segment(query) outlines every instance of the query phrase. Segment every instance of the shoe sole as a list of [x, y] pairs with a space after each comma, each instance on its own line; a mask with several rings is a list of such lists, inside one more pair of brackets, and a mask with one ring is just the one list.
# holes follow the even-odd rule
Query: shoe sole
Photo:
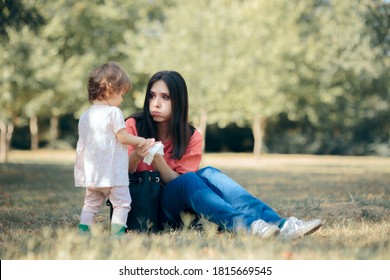
[[316, 231], [321, 227], [322, 227], [323, 224], [322, 223], [314, 227], [303, 235], [303, 236], [307, 236], [310, 235]]
[[303, 231], [303, 230], [294, 238], [292, 239], [296, 239], [298, 238], [307, 236], [313, 233], [319, 229], [323, 224], [321, 220], [318, 220], [318, 222], [313, 224], [311, 227], [307, 228]]

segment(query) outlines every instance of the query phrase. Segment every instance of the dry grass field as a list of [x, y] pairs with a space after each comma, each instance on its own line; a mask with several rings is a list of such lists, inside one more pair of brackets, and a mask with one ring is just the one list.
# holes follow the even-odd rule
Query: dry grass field
[[166, 231], [159, 234], [128, 234], [126, 240], [109, 240], [109, 208], [103, 205], [94, 225], [92, 238], [88, 241], [77, 235], [76, 230], [83, 201], [84, 190], [73, 186], [73, 151], [53, 151], [41, 150], [36, 152], [22, 151], [11, 151], [8, 164], [0, 164], [0, 259], [5, 260], [85, 260], [123, 260], [127, 259], [148, 260], [168, 260], [172, 259], [189, 260], [199, 259], [204, 260], [260, 259], [279, 260], [291, 259], [296, 260], [390, 260], [390, 158], [372, 157], [348, 157], [293, 155], [265, 155], [258, 157], [248, 154], [206, 154], [201, 166], [212, 165], [222, 170], [258, 197], [270, 205], [283, 216], [296, 216], [303, 219], [322, 218], [326, 224], [313, 235], [298, 240], [286, 242], [275, 240], [265, 241], [251, 235], [219, 233], [213, 224], [204, 221], [204, 231], [188, 229]]

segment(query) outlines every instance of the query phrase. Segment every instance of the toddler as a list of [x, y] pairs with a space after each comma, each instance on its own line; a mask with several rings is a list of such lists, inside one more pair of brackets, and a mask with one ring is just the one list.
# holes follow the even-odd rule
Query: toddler
[[[113, 213], [111, 221], [111, 236], [120, 236], [125, 233], [127, 217], [130, 210], [131, 198], [129, 190], [127, 145], [137, 146], [144, 138], [135, 136], [127, 133], [123, 113], [118, 107], [122, 103], [124, 94], [132, 89], [132, 84], [127, 74], [119, 64], [113, 62], [109, 62], [94, 69], [88, 79], [88, 95], [91, 105], [89, 109], [81, 115], [78, 126], [79, 138], [77, 143], [74, 173], [76, 187], [86, 187], [86, 193], [78, 230], [82, 234], [90, 234], [90, 226], [104, 201], [109, 198], [113, 206]], [[155, 139], [151, 139], [152, 146]]]

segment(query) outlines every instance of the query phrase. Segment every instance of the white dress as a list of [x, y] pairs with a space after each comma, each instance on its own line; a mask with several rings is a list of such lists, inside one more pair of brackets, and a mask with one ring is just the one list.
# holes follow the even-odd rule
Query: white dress
[[126, 127], [122, 111], [118, 108], [114, 106], [102, 105], [92, 105], [87, 111], [82, 114], [78, 124], [79, 134], [76, 151], [76, 158], [74, 172], [75, 183], [76, 187], [103, 187], [128, 186], [128, 161], [127, 146], [120, 143], [115, 134], [121, 129]]

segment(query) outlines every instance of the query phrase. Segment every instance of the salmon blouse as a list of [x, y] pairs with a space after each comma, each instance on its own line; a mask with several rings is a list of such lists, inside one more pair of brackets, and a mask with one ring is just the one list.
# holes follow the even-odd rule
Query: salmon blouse
[[[164, 158], [170, 168], [179, 174], [183, 174], [189, 172], [196, 172], [199, 168], [202, 157], [202, 137], [200, 133], [196, 130], [195, 130], [185, 151], [181, 159], [172, 159], [173, 151], [173, 145], [172, 140], [167, 141], [163, 142], [164, 148]], [[136, 126], [136, 121], [134, 118], [130, 118], [125, 121], [127, 132], [136, 136], [139, 136]], [[136, 172], [139, 172], [147, 170], [154, 171], [153, 166], [147, 164], [141, 161], [137, 167]], [[130, 155], [133, 151], [135, 147], [128, 145], [128, 154]]]

